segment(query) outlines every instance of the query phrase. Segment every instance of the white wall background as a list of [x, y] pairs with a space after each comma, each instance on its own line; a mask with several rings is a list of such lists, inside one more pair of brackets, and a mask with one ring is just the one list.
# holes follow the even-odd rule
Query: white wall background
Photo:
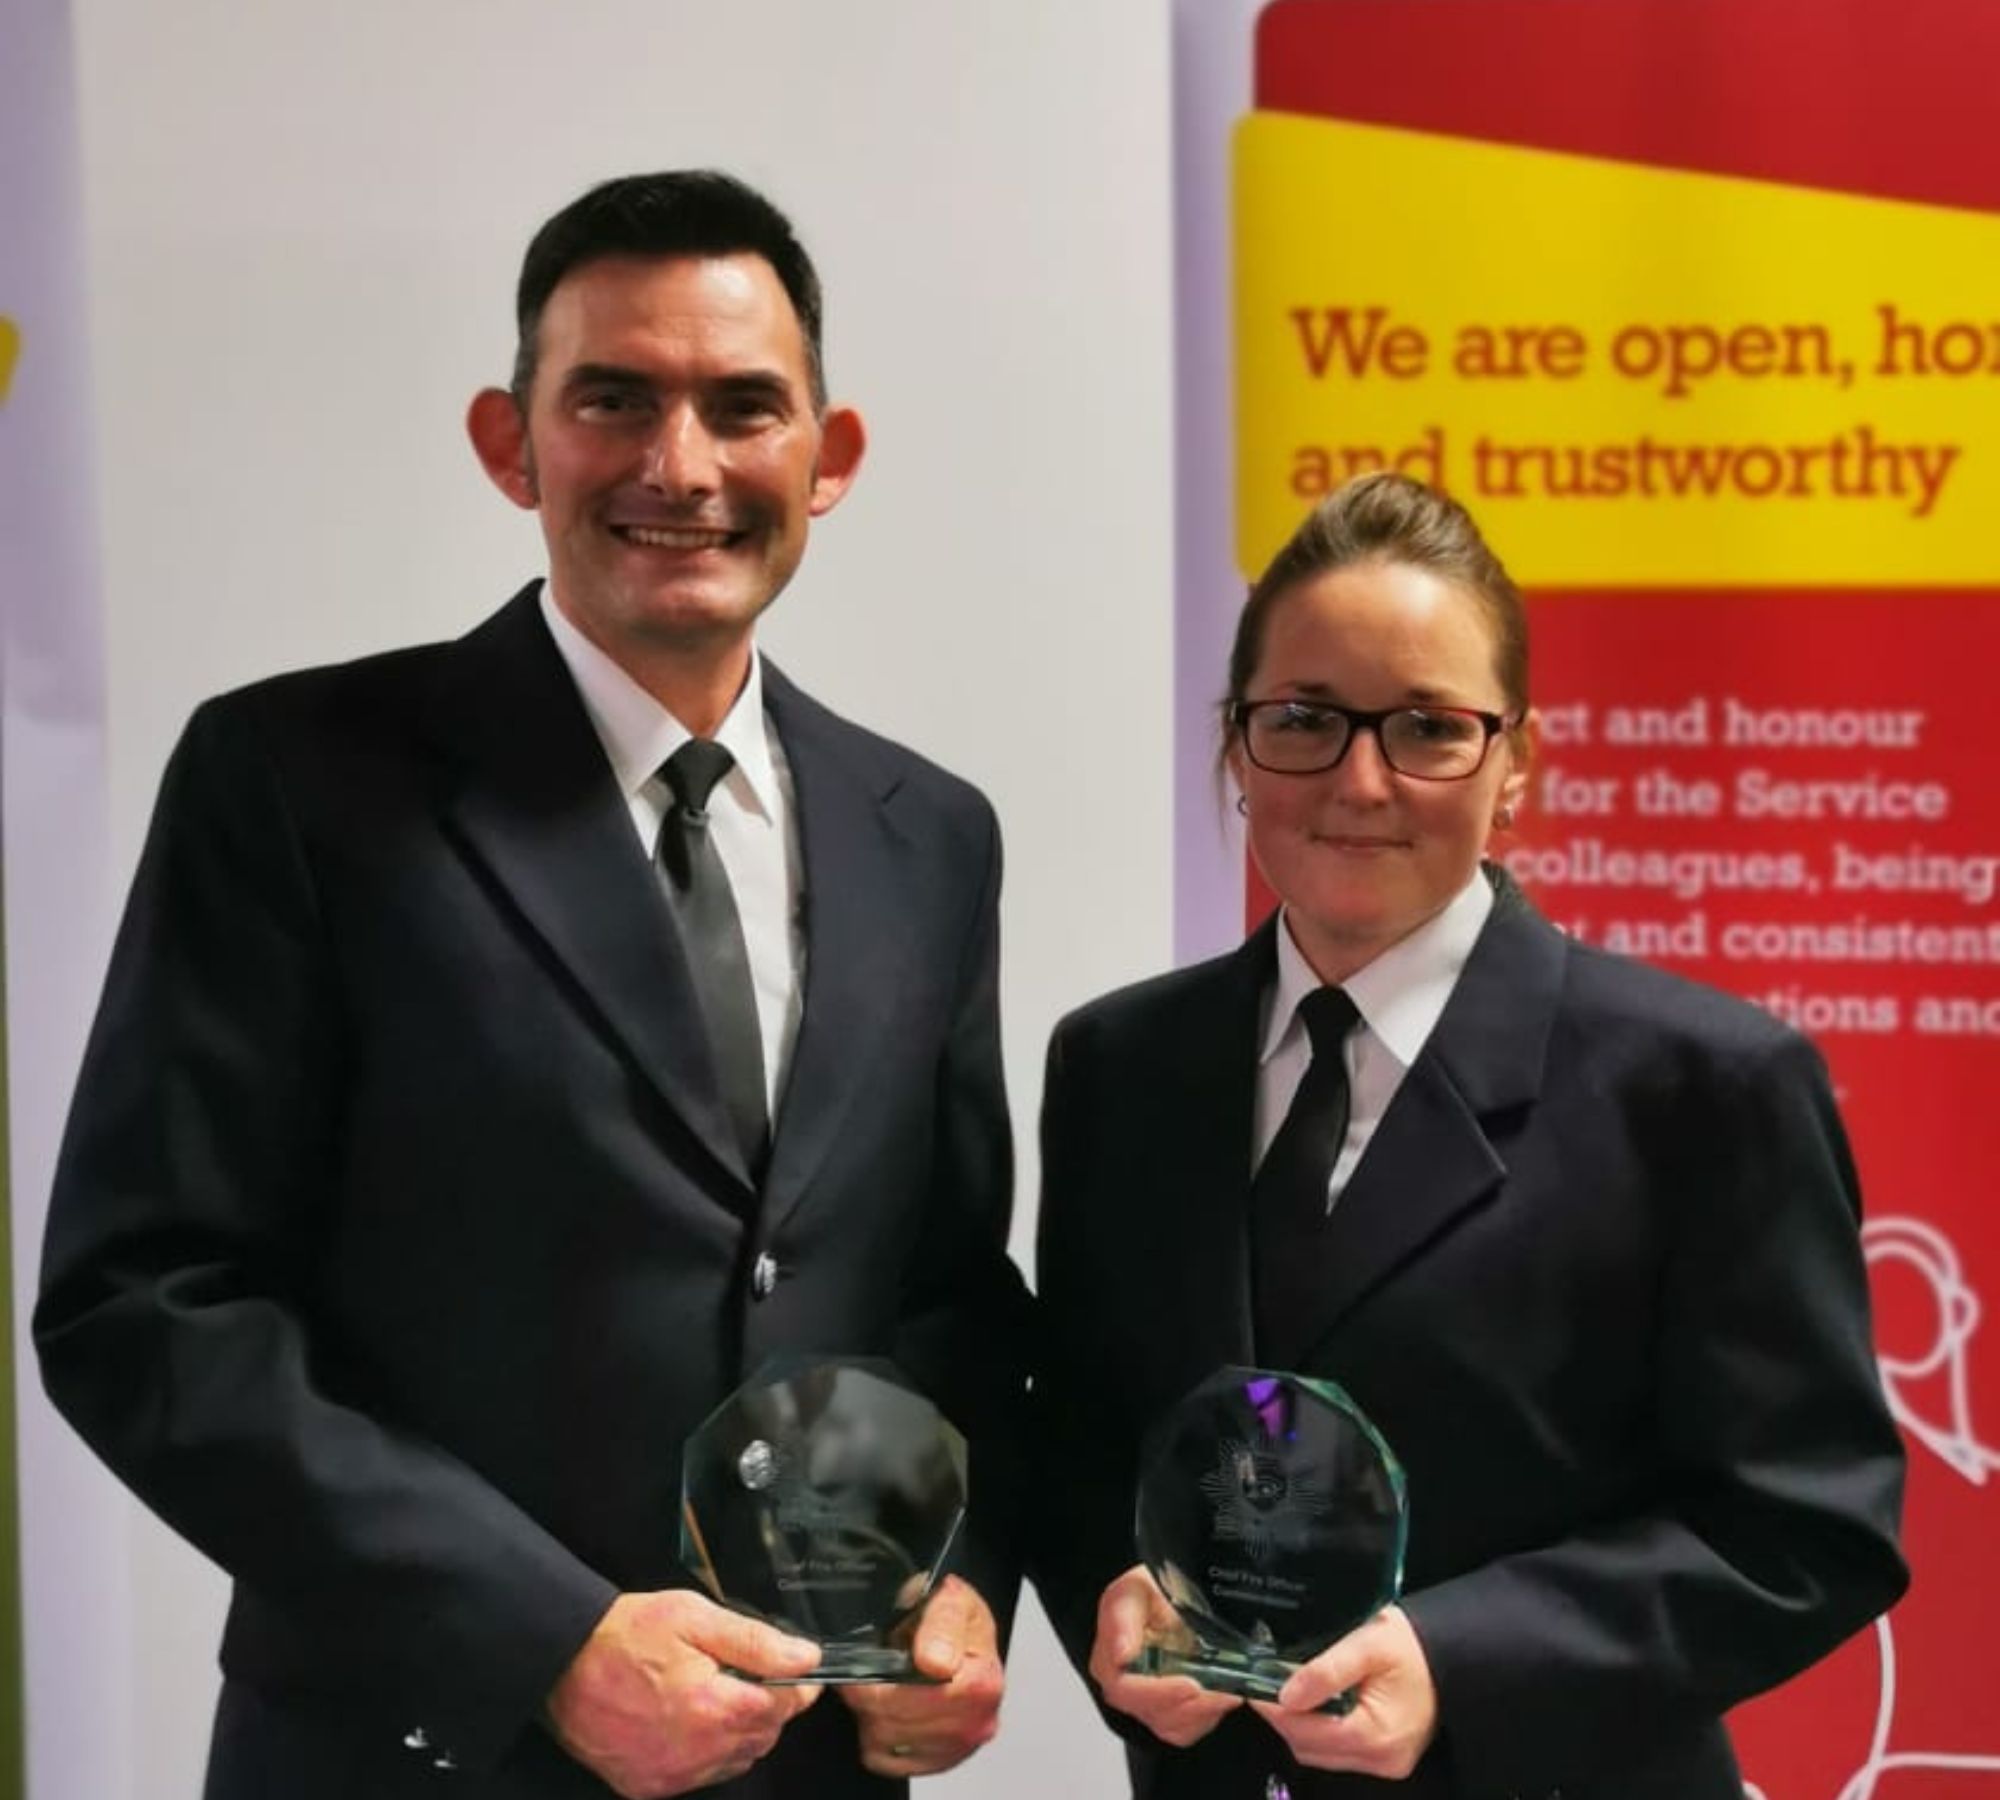
[[[771, 618], [766, 644], [823, 698], [979, 780], [996, 802], [1008, 837], [1005, 990], [1009, 1074], [1023, 1156], [1018, 1251], [1031, 1231], [1040, 1051], [1061, 1010], [1170, 960], [1172, 529], [1168, 0], [566, 0], [278, 0], [74, 0], [106, 592], [113, 881], [123, 889], [170, 742], [200, 696], [264, 672], [465, 630], [539, 566], [535, 527], [486, 488], [461, 435], [465, 399], [508, 367], [512, 277], [531, 228], [594, 179], [631, 169], [712, 162], [764, 186], [797, 220], [828, 284], [830, 379], [871, 421], [871, 462]], [[223, 1585], [213, 1571], [134, 1507], [111, 1560], [130, 1559], [132, 1616], [83, 1628], [74, 1717], [31, 1720], [41, 1800], [84, 1793], [46, 1779], [55, 1748], [95, 1733], [93, 1800], [167, 1800], [198, 1794]], [[1023, 1620], [1001, 1740], [960, 1773], [925, 1786], [938, 1797], [1122, 1794], [1122, 1765], [1034, 1614]], [[29, 1541], [30, 1560], [77, 1547]]]

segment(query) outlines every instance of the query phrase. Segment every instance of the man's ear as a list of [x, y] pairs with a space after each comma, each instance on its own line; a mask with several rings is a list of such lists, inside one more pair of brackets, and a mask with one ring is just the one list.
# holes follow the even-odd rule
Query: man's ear
[[859, 470], [866, 448], [866, 430], [860, 414], [851, 407], [828, 407], [821, 419], [821, 443], [809, 506], [811, 516], [819, 516], [831, 510], [845, 494]]
[[538, 506], [539, 498], [524, 415], [515, 395], [504, 389], [489, 386], [476, 394], [469, 406], [466, 424], [471, 443], [484, 470], [496, 487], [519, 507], [532, 510]]

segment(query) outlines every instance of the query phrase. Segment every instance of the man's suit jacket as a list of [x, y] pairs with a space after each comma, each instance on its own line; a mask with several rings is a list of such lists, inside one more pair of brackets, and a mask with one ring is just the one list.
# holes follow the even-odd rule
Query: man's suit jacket
[[[1498, 901], [1442, 1017], [1327, 1220], [1319, 1319], [1303, 1368], [1338, 1380], [1379, 1426], [1408, 1471], [1411, 1517], [1404, 1606], [1428, 1654], [1443, 1730], [1404, 1794], [1737, 1800], [1739, 1786], [1719, 1714], [1818, 1656], [1895, 1598], [1906, 1579], [1896, 1545], [1902, 1454], [1873, 1370], [1852, 1166], [1819, 1058], [1807, 1043], [1745, 1004], [1565, 939], [1501, 879]], [[1085, 1662], [1102, 1587], [1133, 1562], [1132, 1494], [1143, 1427], [1218, 1365], [1254, 1363], [1246, 1228], [1260, 1004], [1274, 973], [1271, 925], [1233, 955], [1111, 995], [1064, 1020], [1052, 1041], [1044, 1105], [1037, 1411], [1041, 1467], [1061, 1474], [1035, 1534], [1034, 1577], [1072, 1657]], [[1123, 1720], [1139, 1795], [1259, 1797], [1273, 1774], [1300, 1800], [1375, 1787], [1368, 1779], [1298, 1771], [1277, 1735], [1245, 1708], [1195, 1749], [1174, 1752]]]
[[[536, 1724], [540, 1702], [617, 1591], [689, 1584], [677, 1557], [681, 1443], [733, 1386], [781, 1350], [893, 1357], [966, 1429], [980, 1501], [961, 1567], [1004, 1615], [1013, 1588], [1008, 1497], [1025, 1360], [1024, 1291], [1005, 1254], [1012, 1174], [995, 1009], [998, 836], [989, 807], [963, 782], [826, 712], [766, 665], [766, 697], [794, 775], [808, 900], [803, 1018], [761, 1194], [745, 1178], [664, 897], [530, 588], [463, 640], [267, 681], [199, 709], [170, 763], [85, 1061], [56, 1182], [35, 1331], [51, 1395], [121, 1477], [235, 1579], [210, 1796], [602, 1795]], [[828, 1695], [732, 1793], [833, 1795], [894, 1792], [859, 1770], [846, 1708]]]

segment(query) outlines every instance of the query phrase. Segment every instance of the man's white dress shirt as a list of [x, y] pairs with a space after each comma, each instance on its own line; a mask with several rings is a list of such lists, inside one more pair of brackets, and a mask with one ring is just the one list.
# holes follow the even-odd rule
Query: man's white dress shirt
[[[791, 770], [762, 702], [761, 659], [753, 645], [748, 678], [713, 738], [731, 752], [735, 762], [708, 799], [709, 831], [730, 883], [741, 924], [756, 997], [769, 1115], [775, 1123], [802, 1011], [806, 948], [802, 922], [803, 871]], [[644, 852], [651, 859], [673, 795], [659, 772], [669, 757], [694, 735], [559, 611], [545, 582], [540, 597], [541, 610], [608, 758]], [[663, 911], [662, 929], [672, 929]]]

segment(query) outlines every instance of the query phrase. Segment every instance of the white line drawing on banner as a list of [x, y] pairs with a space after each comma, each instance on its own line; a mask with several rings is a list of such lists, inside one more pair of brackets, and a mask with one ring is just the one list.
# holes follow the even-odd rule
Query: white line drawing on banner
[[[2000, 1471], [2000, 1451], [1980, 1443], [1974, 1430], [1971, 1411], [1968, 1346], [1981, 1316], [1980, 1300], [1965, 1283], [1960, 1260], [1952, 1242], [1934, 1226], [1916, 1218], [1889, 1218], [1865, 1223], [1861, 1236], [1868, 1263], [1902, 1262], [1913, 1268], [1929, 1284], [1937, 1305], [1937, 1335], [1928, 1352], [1911, 1360], [1878, 1352], [1878, 1362], [1891, 1412], [1903, 1429], [1971, 1483], [1984, 1486], [1990, 1472]], [[1923, 1417], [1906, 1398], [1901, 1384], [1934, 1376], [1943, 1370], [1947, 1378], [1950, 1414], [1943, 1426]]]
[[[1969, 1373], [1969, 1344], [1982, 1315], [1978, 1297], [1966, 1283], [1955, 1245], [1928, 1221], [1901, 1217], [1869, 1221], [1862, 1229], [1864, 1253], [1870, 1265], [1892, 1262], [1908, 1265], [1929, 1286], [1936, 1305], [1936, 1337], [1923, 1355], [1905, 1359], [1878, 1351], [1878, 1365], [1890, 1411], [1904, 1432], [1974, 1486], [1985, 1486], [1990, 1473], [2000, 1472], [2000, 1451], [1979, 1441], [1972, 1416]], [[1897, 1665], [1893, 1630], [1887, 1617], [1874, 1622], [1880, 1668], [1878, 1705], [1868, 1757], [1840, 1788], [1836, 1800], [1871, 1800], [1882, 1774], [1904, 1769], [2000, 1772], [2000, 1754], [1890, 1751], [1889, 1744], [1896, 1703]], [[1909, 1399], [1904, 1385], [1944, 1374], [1949, 1416], [1941, 1423], [1925, 1417]], [[1746, 1800], [1769, 1800], [1760, 1786], [1744, 1782]]]

